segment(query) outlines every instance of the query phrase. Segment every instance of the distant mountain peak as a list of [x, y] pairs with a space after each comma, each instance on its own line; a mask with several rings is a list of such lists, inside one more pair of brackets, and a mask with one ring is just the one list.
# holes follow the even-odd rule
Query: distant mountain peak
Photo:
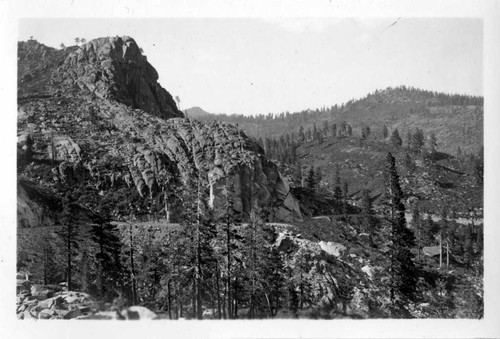
[[212, 114], [208, 112], [197, 106], [195, 106], [185, 110], [186, 113], [189, 117], [196, 118], [212, 115]]

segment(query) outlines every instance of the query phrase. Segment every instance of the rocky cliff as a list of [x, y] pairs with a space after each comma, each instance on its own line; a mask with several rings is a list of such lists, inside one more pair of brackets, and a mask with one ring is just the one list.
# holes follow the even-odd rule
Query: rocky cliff
[[149, 63], [134, 40], [126, 37], [99, 38], [91, 41], [70, 52], [63, 63], [52, 75], [51, 81], [54, 86], [66, 88], [75, 88], [82, 91], [87, 92], [104, 99], [113, 99], [133, 107], [142, 109], [150, 113], [164, 118], [179, 117], [184, 116], [177, 108], [172, 97], [158, 82], [158, 73]]
[[[91, 208], [106, 199], [116, 207], [137, 194], [134, 204], [152, 207], [153, 200], [165, 204], [169, 192], [167, 183], [176, 178], [185, 185], [192, 177], [200, 177], [207, 192], [208, 204], [212, 207], [221, 206], [223, 188], [230, 182], [235, 209], [247, 216], [254, 208], [264, 209], [272, 220], [292, 220], [301, 218], [298, 204], [290, 192], [287, 181], [280, 174], [275, 164], [267, 159], [260, 148], [242, 132], [230, 124], [216, 122], [207, 124], [183, 118], [168, 92], [157, 83], [158, 75], [132, 38], [118, 38], [99, 38], [81, 46], [55, 50], [31, 41], [19, 44], [18, 167], [19, 178], [53, 194], [56, 200], [65, 189], [78, 187], [81, 196], [79, 201], [84, 207]], [[19, 188], [19, 226], [32, 227], [58, 222], [43, 201], [34, 201]]]

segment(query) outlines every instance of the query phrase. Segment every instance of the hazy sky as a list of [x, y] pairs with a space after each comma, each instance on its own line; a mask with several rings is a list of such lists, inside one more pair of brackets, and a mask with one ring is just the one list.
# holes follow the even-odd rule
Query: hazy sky
[[24, 19], [19, 21], [19, 40], [27, 40], [31, 35], [40, 42], [54, 47], [74, 44], [74, 37], [83, 37], [87, 40], [103, 36], [128, 35], [134, 38], [160, 75], [160, 82], [171, 94], [180, 96], [182, 109], [197, 105], [212, 113], [235, 113], [250, 114], [299, 110], [332, 105], [363, 96], [372, 91], [390, 86], [405, 85], [446, 92], [482, 95], [482, 56], [483, 44], [482, 21], [478, 19], [425, 18], [347, 19], [292, 19], [191, 18], [157, 19]]

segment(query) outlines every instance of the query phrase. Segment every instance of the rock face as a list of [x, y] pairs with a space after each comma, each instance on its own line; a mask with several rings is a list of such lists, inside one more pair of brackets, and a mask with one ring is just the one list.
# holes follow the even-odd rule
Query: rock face
[[[217, 122], [207, 124], [184, 118], [168, 93], [157, 83], [158, 75], [132, 38], [100, 38], [78, 47], [68, 47], [66, 51], [49, 49], [46, 55], [56, 55], [61, 60], [59, 64], [49, 63], [41, 68], [45, 78], [50, 75], [50, 82], [39, 82], [36, 76], [19, 83], [19, 93], [24, 93], [35, 83], [44, 85], [38, 89], [44, 95], [20, 95], [18, 111], [18, 176], [29, 183], [55, 195], [62, 187], [79, 187], [86, 190], [87, 201], [100, 201], [103, 197], [113, 200], [110, 205], [117, 206], [137, 192], [141, 201], [134, 198], [134, 204], [143, 206], [156, 201], [165, 215], [171, 212], [167, 196], [176, 194], [169, 191], [169, 183], [175, 178], [186, 186], [193, 178], [199, 178], [206, 193], [207, 205], [216, 210], [224, 204], [223, 192], [228, 188], [236, 210], [246, 217], [254, 210], [263, 210], [269, 220], [286, 221], [302, 219], [297, 201], [291, 193], [287, 181], [279, 172], [277, 166], [266, 158], [262, 149], [233, 125]], [[57, 222], [57, 218], [48, 219], [43, 200], [32, 196], [28, 200], [24, 191], [19, 189], [18, 227], [34, 227]], [[29, 68], [22, 56], [31, 55], [30, 46], [39, 54], [46, 50], [35, 43], [21, 44], [20, 69], [40, 69], [31, 58]], [[87, 209], [93, 207], [82, 202]]]
[[157, 83], [158, 73], [147, 60], [136, 43], [132, 38], [126, 36], [122, 37], [100, 38], [91, 41], [70, 52], [63, 64], [53, 73], [51, 81], [54, 86], [65, 88], [77, 88], [85, 92], [89, 92], [103, 99], [113, 99], [125, 104], [138, 108], [163, 118], [180, 117], [184, 116], [177, 108], [171, 95]]
[[166, 130], [157, 140], [156, 152], [141, 150], [140, 158], [146, 159], [136, 166], [146, 180], [148, 188], [153, 186], [153, 173], [158, 164], [152, 159], [161, 159], [162, 152], [169, 161], [177, 164], [179, 172], [183, 174], [185, 180], [194, 173], [200, 173], [206, 180], [210, 191], [209, 201], [210, 207], [220, 207], [223, 203], [222, 192], [227, 183], [227, 177], [232, 188], [232, 195], [235, 209], [247, 215], [254, 209], [263, 209], [268, 212], [271, 220], [290, 220], [301, 218], [300, 211], [298, 204], [290, 192], [289, 185], [279, 172], [275, 164], [267, 159], [260, 148], [232, 125], [224, 123], [213, 123], [209, 125], [194, 121], [190, 121], [183, 119], [172, 119], [167, 121]]
[[23, 180], [19, 180], [17, 187], [17, 219], [18, 227], [25, 228], [45, 226], [53, 225], [57, 216], [57, 204], [47, 193], [36, 188]]

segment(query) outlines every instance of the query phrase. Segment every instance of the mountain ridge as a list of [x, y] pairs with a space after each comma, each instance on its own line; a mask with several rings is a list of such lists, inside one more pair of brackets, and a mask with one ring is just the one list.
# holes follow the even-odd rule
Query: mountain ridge
[[[18, 161], [18, 176], [55, 195], [60, 191], [78, 189], [87, 191], [81, 203], [91, 208], [107, 197], [116, 203], [121, 199], [138, 205], [143, 214], [151, 213], [153, 208], [167, 214], [167, 205], [179, 197], [169, 188], [176, 179], [184, 185], [198, 177], [202, 182], [212, 208], [221, 204], [222, 185], [227, 176], [234, 187], [235, 208], [248, 217], [252, 208], [265, 209], [271, 219], [284, 220], [301, 218], [299, 209], [286, 181], [279, 172], [275, 164], [266, 159], [261, 148], [233, 126], [223, 123], [206, 124], [184, 118], [169, 93], [157, 83], [158, 75], [131, 37], [112, 37], [92, 40], [82, 45], [59, 50], [46, 47], [34, 41], [19, 42]], [[32, 214], [52, 215], [23, 195], [19, 197], [18, 224], [33, 227], [33, 220], [42, 220]], [[59, 219], [51, 217], [56, 224]], [[119, 213], [117, 206], [113, 213]]]
[[352, 99], [342, 104], [320, 108], [303, 110], [299, 112], [285, 112], [272, 114], [251, 116], [242, 116], [234, 114], [218, 114], [212, 113], [200, 115], [197, 119], [204, 121], [222, 120], [236, 124], [249, 135], [257, 139], [273, 138], [278, 139], [282, 135], [298, 133], [300, 125], [306, 130], [315, 126], [319, 128], [326, 123], [339, 125], [345, 121], [353, 126], [355, 134], [360, 135], [362, 127], [369, 126], [374, 133], [380, 136], [385, 125], [392, 131], [397, 128], [402, 136], [416, 128], [435, 134], [442, 150], [453, 154], [459, 146], [463, 151], [477, 152], [482, 145], [483, 131], [483, 97], [458, 94], [449, 94], [403, 86], [374, 91], [359, 99]]

